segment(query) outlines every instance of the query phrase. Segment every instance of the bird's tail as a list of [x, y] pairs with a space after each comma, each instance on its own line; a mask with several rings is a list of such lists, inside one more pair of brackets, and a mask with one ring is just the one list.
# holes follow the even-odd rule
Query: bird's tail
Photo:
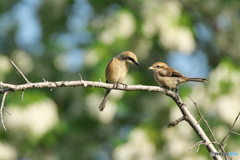
[[207, 83], [208, 80], [204, 78], [187, 78], [187, 81], [192, 81], [199, 82], [203, 82]]
[[107, 100], [110, 92], [111, 90], [112, 89], [107, 89], [104, 97], [99, 107], [99, 110], [102, 111], [103, 111], [106, 105]]

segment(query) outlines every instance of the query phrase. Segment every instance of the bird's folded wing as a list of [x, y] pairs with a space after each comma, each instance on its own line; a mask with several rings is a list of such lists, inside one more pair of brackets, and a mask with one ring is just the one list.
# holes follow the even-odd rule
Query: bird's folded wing
[[158, 74], [165, 77], [184, 77], [182, 74], [170, 67], [169, 67], [167, 68], [166, 68], [163, 70], [158, 71]]

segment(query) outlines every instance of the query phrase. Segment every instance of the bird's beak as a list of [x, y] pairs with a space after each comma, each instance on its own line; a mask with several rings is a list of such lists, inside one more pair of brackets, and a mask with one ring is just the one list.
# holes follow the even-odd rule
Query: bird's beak
[[153, 70], [155, 69], [151, 66], [147, 69]]
[[135, 64], [139, 66], [140, 65], [138, 61], [134, 61]]

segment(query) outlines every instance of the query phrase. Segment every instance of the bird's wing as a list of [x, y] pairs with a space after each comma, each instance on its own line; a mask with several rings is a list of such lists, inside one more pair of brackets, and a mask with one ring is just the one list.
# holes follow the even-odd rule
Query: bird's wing
[[111, 74], [109, 73], [112, 73], [112, 70], [110, 69], [114, 68], [110, 66], [112, 66], [112, 63], [111, 63], [115, 58], [115, 57], [111, 59], [108, 64], [105, 72], [106, 83], [109, 83], [110, 77], [111, 79]]
[[158, 71], [158, 74], [165, 77], [185, 77], [183, 75], [174, 69], [170, 67], [166, 68], [163, 70]]

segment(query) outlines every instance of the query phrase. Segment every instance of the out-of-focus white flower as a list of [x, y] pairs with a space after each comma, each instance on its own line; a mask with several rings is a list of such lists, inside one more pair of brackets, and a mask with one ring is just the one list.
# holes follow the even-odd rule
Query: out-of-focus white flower
[[112, 44], [116, 37], [117, 38], [128, 38], [133, 35], [133, 34], [135, 31], [135, 20], [132, 14], [129, 12], [125, 10], [122, 10], [118, 12], [114, 19], [110, 18], [107, 19], [105, 23], [105, 30], [101, 33], [99, 38], [100, 40], [101, 41], [106, 44]]
[[48, 131], [52, 129], [53, 126], [57, 124], [59, 120], [57, 111], [57, 107], [55, 103], [50, 99], [45, 99], [40, 102], [32, 104], [24, 108], [22, 108], [19, 106], [7, 106], [8, 110], [10, 111], [12, 115], [11, 116], [5, 115], [4, 118], [6, 125], [7, 126], [13, 130], [24, 130], [31, 133], [37, 137], [39, 137], [44, 134]]
[[154, 158], [155, 151], [155, 147], [153, 143], [150, 141], [149, 141], [148, 137], [145, 132], [141, 129], [134, 129], [130, 134], [128, 143], [118, 146], [114, 151], [113, 155], [115, 160], [131, 160], [135, 159], [142, 160], [153, 160]]
[[1, 142], [0, 143], [0, 159], [1, 159], [5, 160], [3, 159], [10, 160], [17, 159], [17, 153], [16, 149], [9, 144]]

